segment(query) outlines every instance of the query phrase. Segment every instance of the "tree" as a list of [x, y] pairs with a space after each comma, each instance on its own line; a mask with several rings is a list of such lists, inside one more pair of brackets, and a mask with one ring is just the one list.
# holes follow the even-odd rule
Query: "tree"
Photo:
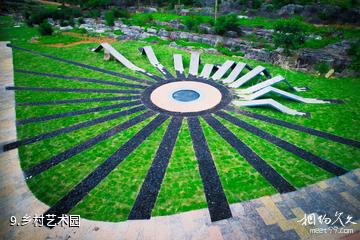
[[285, 53], [290, 54], [290, 49], [296, 49], [305, 42], [305, 34], [303, 29], [298, 21], [294, 20], [284, 20], [276, 24], [273, 35], [273, 40], [276, 47], [280, 47], [284, 48], [285, 52]]
[[42, 22], [39, 26], [39, 30], [40, 34], [44, 36], [47, 35], [52, 35], [53, 31], [53, 29], [51, 25], [46, 21]]
[[238, 18], [236, 14], [227, 14], [229, 15], [224, 15], [219, 17], [216, 22], [215, 25], [215, 30], [218, 34], [222, 35], [229, 31], [233, 31], [237, 32], [239, 29], [240, 24]]
[[114, 26], [115, 19], [114, 12], [114, 11], [110, 10], [111, 11], [107, 11], [105, 14], [105, 19], [106, 25], [110, 26]]

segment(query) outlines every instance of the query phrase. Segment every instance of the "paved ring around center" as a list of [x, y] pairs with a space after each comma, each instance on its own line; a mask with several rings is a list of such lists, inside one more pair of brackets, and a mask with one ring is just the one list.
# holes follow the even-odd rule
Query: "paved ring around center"
[[[225, 87], [210, 80], [194, 79], [189, 80], [179, 79], [175, 79], [157, 83], [145, 89], [142, 95], [142, 100], [145, 106], [154, 111], [157, 112], [169, 115], [182, 116], [194, 116], [212, 113], [219, 110], [229, 104], [232, 98], [229, 90]], [[182, 90], [188, 90], [196, 92], [200, 95], [200, 97], [191, 101], [186, 102], [178, 101], [172, 97], [174, 93]]]

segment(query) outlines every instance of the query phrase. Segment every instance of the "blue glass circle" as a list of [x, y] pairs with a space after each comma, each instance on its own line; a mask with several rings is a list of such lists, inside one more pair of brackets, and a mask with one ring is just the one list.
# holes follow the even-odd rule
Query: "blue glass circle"
[[175, 100], [183, 102], [188, 102], [193, 101], [199, 98], [200, 96], [201, 95], [197, 92], [193, 90], [180, 90], [173, 93], [172, 96]]

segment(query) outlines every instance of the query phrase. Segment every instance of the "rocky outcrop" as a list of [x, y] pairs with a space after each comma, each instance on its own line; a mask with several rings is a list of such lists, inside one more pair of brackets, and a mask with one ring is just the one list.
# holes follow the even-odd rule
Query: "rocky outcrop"
[[289, 4], [284, 6], [279, 9], [275, 9], [273, 5], [268, 3], [263, 3], [260, 8], [255, 10], [250, 8], [253, 8], [252, 1], [242, 1], [248, 3], [240, 3], [236, 0], [227, 0], [221, 2], [219, 9], [219, 14], [225, 14], [234, 13], [238, 14], [243, 13], [250, 16], [261, 16], [274, 18], [283, 17], [291, 17], [295, 15], [301, 16], [308, 21], [314, 23], [324, 24], [341, 23], [360, 24], [360, 8], [348, 9], [342, 8], [334, 5], [318, 4], [298, 5], [300, 4]]
[[289, 4], [282, 7], [282, 8], [278, 10], [277, 14], [280, 16], [285, 17], [297, 15], [299, 15], [303, 13], [304, 7], [303, 5], [291, 4]]
[[299, 65], [305, 67], [309, 66], [314, 66], [320, 63], [326, 63], [337, 71], [341, 72], [347, 68], [351, 63], [351, 58], [347, 54], [351, 44], [349, 41], [345, 40], [339, 43], [329, 45], [322, 49], [304, 49], [299, 51], [298, 55], [298, 59]]
[[156, 21], [156, 20], [154, 21], [156, 25], [161, 26], [166, 26], [173, 29], [181, 30], [185, 30], [186, 28], [186, 26], [180, 22], [180, 19], [173, 19], [168, 22], [164, 22]]
[[[351, 59], [347, 53], [351, 43], [348, 41], [344, 41], [334, 44], [329, 45], [321, 49], [302, 49], [292, 52], [291, 56], [286, 55], [282, 49], [278, 49], [274, 51], [270, 51], [260, 46], [254, 46], [251, 42], [237, 38], [237, 32], [228, 32], [227, 37], [211, 34], [203, 34], [178, 31], [170, 31], [163, 29], [157, 30], [153, 28], [146, 28], [139, 26], [129, 26], [117, 21], [113, 27], [106, 26], [102, 20], [84, 19], [85, 23], [80, 25], [80, 28], [84, 28], [91, 32], [107, 32], [119, 40], [126, 40], [143, 39], [155, 36], [163, 39], [172, 41], [170, 47], [186, 50], [190, 50], [194, 47], [188, 46], [179, 46], [173, 41], [180, 40], [203, 43], [213, 47], [204, 49], [205, 52], [217, 54], [218, 52], [215, 47], [221, 46], [237, 52], [242, 52], [246, 55], [243, 57], [279, 65], [287, 68], [302, 69], [308, 71], [313, 70], [316, 65], [321, 63], [325, 63], [335, 70], [337, 73], [344, 72], [344, 75], [351, 75], [346, 70], [351, 63]], [[258, 28], [254, 29], [252, 28], [241, 27], [241, 31], [243, 35], [255, 34], [257, 36], [271, 40], [272, 30]], [[112, 30], [121, 30], [122, 34], [119, 36], [113, 35]], [[179, 21], [174, 21], [170, 24], [179, 24]], [[53, 20], [49, 22], [56, 24]], [[210, 28], [212, 26], [205, 26]], [[316, 36], [311, 36], [315, 38]]]

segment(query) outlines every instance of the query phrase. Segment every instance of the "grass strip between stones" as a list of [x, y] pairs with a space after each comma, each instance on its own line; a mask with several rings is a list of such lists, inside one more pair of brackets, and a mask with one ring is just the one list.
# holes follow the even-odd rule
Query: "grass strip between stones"
[[54, 137], [58, 135], [74, 131], [82, 128], [91, 126], [117, 118], [123, 116], [130, 115], [136, 112], [145, 110], [146, 108], [143, 106], [139, 106], [130, 109], [118, 112], [101, 117], [73, 125], [55, 130], [48, 133], [41, 134], [30, 138], [26, 138], [22, 140], [17, 141], [4, 145], [3, 149], [4, 151], [8, 151], [12, 149], [17, 148], [20, 146], [29, 144], [42, 140]]
[[344, 169], [329, 161], [315, 155], [299, 147], [273, 135], [252, 125], [230, 115], [222, 111], [215, 113], [222, 118], [243, 129], [261, 138], [266, 140], [271, 143], [276, 145], [281, 148], [319, 167], [333, 174], [338, 176], [347, 173], [347, 170]]
[[[154, 83], [153, 82], [131, 76], [108, 70], [97, 67], [92, 66], [74, 61], [64, 59], [46, 54], [27, 49], [21, 47], [15, 46], [11, 44], [7, 44], [7, 46], [12, 48], [15, 49], [27, 52], [32, 54], [49, 58], [55, 60], [63, 62], [77, 66], [88, 69], [96, 71], [115, 76], [129, 80], [136, 81], [136, 82], [145, 83], [150, 85]], [[156, 80], [160, 77], [156, 78], [154, 79]]]
[[23, 125], [29, 123], [47, 121], [54, 119], [80, 115], [90, 113], [97, 112], [114, 109], [117, 108], [131, 107], [132, 106], [140, 105], [143, 103], [139, 100], [135, 101], [122, 103], [118, 103], [110, 105], [103, 106], [85, 109], [67, 112], [38, 117], [34, 117], [21, 120], [17, 121], [17, 125]]
[[140, 94], [140, 91], [136, 90], [127, 90], [107, 89], [94, 89], [74, 88], [47, 88], [35, 87], [15, 86], [6, 87], [6, 90], [25, 91], [36, 91], [55, 92], [82, 92], [101, 93], [110, 93], [129, 94]]
[[25, 178], [33, 177], [54, 166], [70, 158], [75, 155], [80, 153], [85, 150], [95, 145], [104, 140], [113, 136], [118, 133], [135, 125], [147, 119], [155, 114], [155, 113], [149, 111], [120, 124], [98, 135], [83, 142], [78, 144], [71, 148], [47, 160], [41, 162], [37, 165], [32, 167], [24, 172]]
[[73, 76], [66, 76], [57, 74], [47, 73], [32, 71], [17, 69], [15, 69], [14, 72], [28, 74], [36, 75], [54, 78], [58, 78], [83, 82], [100, 83], [98, 84], [108, 85], [119, 86], [123, 87], [136, 88], [142, 89], [146, 88], [146, 86], [137, 84], [134, 84], [124, 83], [112, 81], [97, 79], [88, 78]]
[[140, 95], [133, 95], [129, 96], [109, 97], [89, 98], [76, 99], [62, 100], [45, 101], [27, 102], [17, 102], [16, 105], [19, 106], [37, 106], [56, 105], [66, 104], [81, 103], [100, 102], [112, 101], [125, 100], [135, 100], [140, 99]]
[[321, 131], [307, 127], [277, 119], [269, 117], [259, 114], [244, 110], [237, 109], [233, 107], [228, 106], [224, 108], [229, 111], [237, 113], [265, 122], [281, 126], [290, 129], [306, 133], [323, 138], [336, 142], [351, 146], [358, 148], [360, 148], [360, 142], [355, 140], [349, 139], [329, 133]]
[[177, 138], [179, 131], [181, 127], [183, 118], [181, 117], [173, 117], [168, 127], [160, 145], [153, 160], [152, 164], [146, 176], [139, 193], [128, 217], [129, 220], [138, 219], [150, 219], [152, 210], [154, 206], [163, 180], [166, 172], [167, 167], [173, 151]]
[[[66, 214], [82, 200], [88, 193], [90, 191], [94, 188], [115, 168], [130, 154], [145, 140], [163, 123], [168, 119], [168, 116], [163, 115], [159, 115], [154, 119], [147, 125], [138, 132], [129, 140], [119, 148], [119, 149], [100, 165], [90, 174], [83, 180], [78, 184], [67, 194], [54, 205], [44, 213], [44, 216], [55, 214], [57, 216], [61, 216], [62, 214]], [[49, 227], [49, 219], [45, 219], [45, 225]]]
[[234, 148], [238, 151], [238, 153], [244, 157], [258, 172], [281, 193], [291, 192], [297, 189], [292, 185], [269, 165], [260, 157], [249, 147], [235, 136], [235, 135], [220, 122], [217, 119], [210, 115], [202, 116], [208, 124], [223, 138]]

